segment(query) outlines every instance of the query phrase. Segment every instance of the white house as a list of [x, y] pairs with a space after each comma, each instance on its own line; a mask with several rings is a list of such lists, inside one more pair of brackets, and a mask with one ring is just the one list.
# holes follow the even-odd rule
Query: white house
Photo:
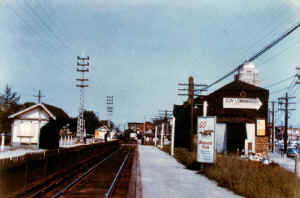
[[99, 128], [95, 130], [95, 138], [98, 139], [105, 140], [105, 136], [107, 132], [108, 133], [107, 140], [110, 140], [108, 141], [115, 139], [116, 139], [117, 131], [114, 129], [110, 130], [106, 125], [104, 125]]
[[99, 128], [95, 130], [95, 138], [98, 139], [105, 140], [105, 134], [111, 130], [105, 125], [104, 125]]
[[40, 129], [52, 119], [55, 120], [59, 117], [64, 118], [68, 118], [68, 115], [62, 110], [54, 106], [42, 103], [37, 104], [27, 108], [11, 115], [7, 118], [13, 119], [11, 130], [12, 137], [11, 142], [14, 145], [23, 143], [28, 144], [39, 144]]

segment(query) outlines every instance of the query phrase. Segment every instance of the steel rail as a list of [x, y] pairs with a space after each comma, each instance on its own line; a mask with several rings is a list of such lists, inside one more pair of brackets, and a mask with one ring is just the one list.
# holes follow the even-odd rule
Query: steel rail
[[113, 180], [113, 181], [108, 191], [105, 196], [105, 198], [109, 198], [112, 193], [114, 188], [116, 184], [117, 179], [118, 179], [121, 172], [122, 171], [125, 164], [131, 151], [129, 151], [126, 156], [117, 173]]
[[82, 174], [72, 182], [70, 183], [64, 188], [58, 192], [54, 194], [54, 195], [50, 197], [53, 198], [57, 198], [59, 197], [70, 188], [81, 180], [90, 173], [94, 170], [105, 161], [111, 157], [112, 157], [112, 155], [121, 150], [119, 148], [118, 150], [112, 153], [108, 156], [93, 166], [85, 172]]

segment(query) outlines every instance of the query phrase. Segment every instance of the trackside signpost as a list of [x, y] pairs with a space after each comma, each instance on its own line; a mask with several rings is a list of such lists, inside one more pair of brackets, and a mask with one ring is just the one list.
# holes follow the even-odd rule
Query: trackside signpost
[[216, 153], [215, 138], [216, 118], [216, 117], [209, 116], [207, 117], [198, 117], [197, 128], [197, 156], [197, 162], [204, 163], [215, 163], [216, 159]]

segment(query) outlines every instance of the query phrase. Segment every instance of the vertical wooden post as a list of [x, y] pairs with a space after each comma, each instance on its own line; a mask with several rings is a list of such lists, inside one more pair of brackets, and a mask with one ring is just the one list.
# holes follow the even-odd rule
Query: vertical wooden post
[[155, 126], [155, 139], [154, 142], [156, 148], [157, 145], [157, 134], [158, 126]]
[[299, 156], [297, 152], [295, 159], [295, 175], [298, 176], [298, 166]]
[[173, 117], [172, 121], [172, 125], [171, 140], [171, 156], [174, 156], [174, 150], [175, 136], [175, 117]]
[[285, 123], [284, 138], [284, 152], [286, 155], [287, 151], [287, 147], [288, 135], [288, 98], [289, 100], [288, 95], [288, 94], [286, 91], [286, 96], [285, 111]]
[[1, 141], [1, 151], [4, 151], [5, 143], [5, 133], [2, 133], [1, 136], [2, 136]]
[[194, 151], [194, 140], [193, 125], [193, 121], [194, 105], [194, 80], [192, 76], [189, 77], [188, 94], [188, 101], [190, 105], [190, 151]]
[[164, 142], [164, 137], [163, 139], [164, 133], [164, 123], [162, 123], [161, 134], [161, 150], [163, 148]]
[[275, 116], [274, 118], [275, 114], [274, 101], [272, 101], [272, 151], [274, 154], [275, 148], [275, 122], [274, 124], [275, 120]]

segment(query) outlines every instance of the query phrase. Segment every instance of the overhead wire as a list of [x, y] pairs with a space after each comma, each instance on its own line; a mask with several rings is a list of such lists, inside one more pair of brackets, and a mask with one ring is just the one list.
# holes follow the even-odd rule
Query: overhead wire
[[[274, 24], [273, 15], [278, 15], [282, 16], [282, 14], [281, 13], [277, 13], [277, 11], [282, 10], [285, 8], [282, 6], [278, 6], [276, 12], [268, 11], [274, 14], [271, 16], [270, 17], [271, 21], [270, 21], [269, 25], [265, 25], [266, 28], [263, 30], [270, 30], [266, 32], [266, 34], [260, 38], [256, 39], [255, 40], [244, 52], [245, 52], [245, 55], [250, 53], [251, 50], [255, 48], [257, 48], [257, 44], [267, 40], [270, 39], [274, 38], [278, 33], [276, 30], [284, 28], [281, 26], [285, 23], [286, 24], [290, 24], [292, 21], [290, 19], [293, 19], [293, 16], [287, 17], [286, 18], [282, 17], [282, 20], [277, 23]], [[255, 36], [258, 35], [258, 31], [254, 31], [249, 33]], [[289, 18], [289, 20], [288, 22], [286, 19]], [[269, 28], [267, 27], [271, 27], [271, 29]], [[277, 22], [276, 20], [275, 22]], [[251, 40], [253, 40], [252, 38]], [[249, 41], [250, 43], [250, 40]]]
[[286, 37], [289, 35], [298, 28], [300, 27], [300, 23], [299, 21], [296, 25], [292, 26], [292, 28], [286, 32], [281, 36], [275, 40], [270, 44], [266, 46], [259, 51], [251, 57], [239, 65], [234, 69], [228, 73], [226, 74], [222, 77], [210, 84], [206, 87], [203, 89], [205, 89], [209, 88], [218, 83], [226, 78], [230, 76], [237, 71], [245, 64], [249, 62], [251, 62], [256, 59], [267, 51], [273, 47]]
[[[24, 27], [35, 35], [39, 37], [35, 37], [40, 41], [40, 44], [44, 45], [46, 44], [42, 42], [42, 38], [41, 35], [39, 35], [37, 31], [34, 31], [34, 29], [30, 23], [19, 14], [16, 10], [7, 3], [6, 2], [6, 7], [8, 7], [17, 18], [19, 18], [22, 23], [23, 23]], [[55, 47], [51, 45], [50, 48], [54, 48]], [[49, 47], [50, 46], [47, 46], [45, 47]], [[49, 42], [48, 44], [50, 44]]]
[[72, 48], [59, 37], [56, 33], [42, 18], [33, 8], [30, 3], [26, 0], [24, 0], [24, 5], [30, 10], [33, 15], [37, 17], [41, 24], [49, 31], [51, 35], [53, 35], [54, 39], [55, 37], [57, 41], [63, 46], [68, 49], [72, 50]]
[[285, 82], [290, 79], [296, 76], [294, 75], [292, 75], [290, 76], [279, 81], [278, 81], [266, 86], [263, 87], [268, 88], [270, 88], [278, 85], [284, 82]]
[[[31, 35], [35, 36], [33, 38], [37, 39], [39, 41], [38, 45], [43, 46], [49, 52], [46, 54], [50, 54], [54, 56], [57, 56], [57, 48], [51, 43], [44, 39], [47, 38], [51, 38], [47, 36], [47, 37], [41, 35], [41, 33], [30, 23], [29, 23], [28, 19], [26, 19], [25, 20], [24, 15], [19, 14], [17, 10], [6, 2], [5, 1], [5, 6], [11, 10], [12, 12], [19, 20], [24, 26], [25, 30], [31, 32]], [[60, 66], [56, 63], [52, 64], [55, 65], [57, 65], [57, 69], [62, 71], [65, 75], [69, 75], [70, 77], [74, 78], [74, 77], [70, 71], [70, 69], [66, 70], [66, 67], [62, 67]], [[36, 61], [37, 60], [37, 56], [41, 62], [42, 61], [41, 56], [40, 56], [37, 54], [33, 57]], [[74, 70], [75, 72], [75, 59], [74, 62]], [[18, 3], [17, 5], [16, 3], [15, 6], [19, 7]], [[69, 64], [67, 68], [71, 68]], [[28, 64], [31, 66], [34, 64]], [[30, 21], [33, 22], [33, 20]]]

